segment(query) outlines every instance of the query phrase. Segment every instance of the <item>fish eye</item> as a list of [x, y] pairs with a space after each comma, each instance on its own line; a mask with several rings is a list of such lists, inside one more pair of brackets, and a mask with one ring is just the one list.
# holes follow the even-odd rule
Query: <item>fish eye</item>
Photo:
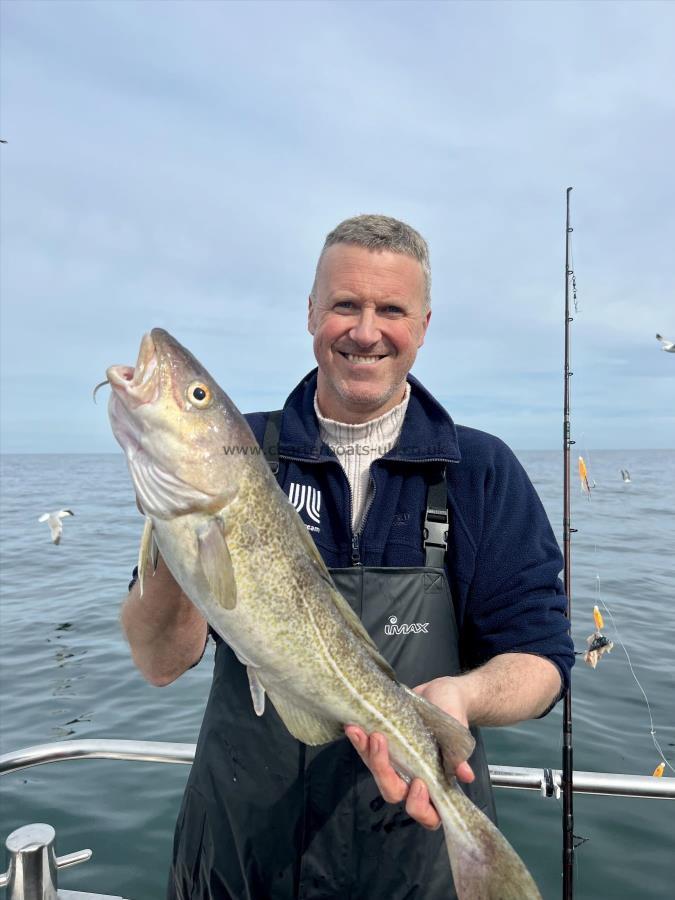
[[187, 390], [187, 401], [193, 406], [198, 409], [204, 409], [211, 405], [212, 399], [212, 395], [208, 386], [202, 382], [197, 381], [190, 384]]

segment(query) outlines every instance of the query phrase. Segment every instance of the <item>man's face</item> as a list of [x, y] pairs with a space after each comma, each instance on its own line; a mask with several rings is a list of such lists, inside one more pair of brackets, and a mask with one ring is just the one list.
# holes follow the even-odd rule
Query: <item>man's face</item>
[[328, 249], [321, 260], [315, 287], [315, 301], [309, 303], [308, 329], [313, 336], [314, 353], [318, 363], [318, 401], [322, 414], [328, 418], [349, 423], [365, 422], [381, 415], [391, 409], [403, 399], [406, 377], [422, 344], [431, 313], [424, 310], [425, 279], [421, 266], [414, 258], [388, 251], [374, 252], [355, 245], [335, 244]]

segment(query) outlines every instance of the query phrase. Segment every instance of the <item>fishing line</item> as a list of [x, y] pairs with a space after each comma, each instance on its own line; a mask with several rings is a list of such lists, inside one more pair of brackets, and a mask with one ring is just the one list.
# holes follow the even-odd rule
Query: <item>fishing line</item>
[[577, 298], [577, 290], [575, 273], [573, 255], [573, 248], [572, 243], [570, 240], [569, 254], [570, 264], [568, 273], [571, 280], [572, 297], [575, 315], [580, 311], [580, 305]]
[[[575, 443], [570, 434], [570, 365], [570, 325], [574, 320], [569, 306], [572, 298], [575, 316], [579, 311], [579, 307], [571, 246], [570, 197], [572, 187], [566, 189], [565, 270], [564, 386], [563, 421], [563, 540], [564, 586], [567, 599], [566, 612], [568, 631], [571, 637], [572, 602], [571, 535], [578, 530], [571, 527], [570, 466], [570, 448]], [[572, 690], [570, 685], [564, 695], [562, 734], [563, 745], [561, 782], [563, 847], [562, 858], [562, 900], [573, 900], [574, 880], [579, 874], [579, 862], [575, 852], [586, 840], [574, 833], [573, 790]], [[665, 765], [673, 769], [666, 759], [657, 740], [649, 701], [634, 671], [630, 657], [619, 635], [613, 615], [599, 594], [599, 575], [596, 570], [599, 598], [611, 619], [619, 641], [626, 655], [632, 675], [643, 695], [649, 712], [651, 737], [662, 761], [654, 772], [654, 776], [662, 775]], [[602, 619], [596, 604], [594, 609], [595, 631], [588, 641], [589, 647], [584, 657], [594, 668], [603, 653], [611, 650], [611, 642], [601, 633]], [[579, 457], [578, 466], [582, 489], [590, 500], [595, 481], [591, 486], [583, 457]]]
[[593, 547], [593, 553], [596, 571], [595, 576], [595, 590], [598, 602], [603, 608], [611, 621], [618, 642], [623, 650], [627, 660], [631, 674], [643, 697], [647, 707], [650, 724], [650, 734], [658, 755], [666, 767], [675, 773], [675, 769], [667, 759], [657, 739], [652, 712], [651, 705], [644, 689], [635, 672], [630, 655], [622, 638], [614, 615], [602, 596], [600, 575], [597, 570], [598, 544], [594, 540]]
[[[619, 630], [611, 610], [607, 605], [604, 600], [601, 593], [600, 575], [596, 571], [596, 588], [597, 598], [608, 615], [613, 625], [617, 640], [624, 652], [627, 659], [631, 674], [643, 696], [647, 707], [650, 723], [650, 734], [658, 754], [666, 767], [675, 773], [675, 769], [666, 758], [656, 737], [656, 731], [654, 724], [651, 707], [647, 695], [634, 670], [630, 656], [626, 647], [620, 636]], [[594, 545], [594, 554], [597, 549], [597, 545]]]
[[[597, 543], [593, 542], [597, 599], [607, 613], [612, 623], [617, 640], [624, 652], [633, 678], [644, 698], [648, 711], [650, 726], [650, 734], [656, 750], [663, 764], [671, 771], [675, 773], [675, 769], [666, 758], [656, 736], [651, 706], [646, 693], [635, 672], [630, 655], [622, 639], [614, 617], [601, 594], [601, 585], [597, 562]], [[571, 292], [575, 313], [579, 312], [580, 306], [577, 297], [577, 288], [574, 267], [572, 242], [569, 237], [573, 230], [570, 226], [569, 205], [570, 188], [567, 192], [566, 265], [565, 287], [566, 293], [566, 380], [569, 373], [568, 364], [568, 339], [567, 325], [572, 320], [568, 312], [569, 295]], [[582, 488], [586, 492], [589, 502], [596, 484], [593, 478], [590, 454], [585, 444], [583, 431], [581, 441], [588, 464], [587, 468], [583, 457], [579, 457], [579, 472]], [[566, 439], [569, 452], [569, 444], [575, 443], [569, 439], [569, 405], [566, 398]], [[566, 524], [570, 531], [577, 531], [570, 528], [571, 510], [567, 509]], [[567, 461], [565, 489], [569, 490], [568, 462]], [[571, 585], [571, 567], [565, 571]], [[596, 632], [600, 632], [600, 626], [596, 624]], [[571, 886], [566, 887], [571, 896]], [[566, 540], [569, 544], [569, 533]], [[568, 831], [568, 841], [570, 836]]]

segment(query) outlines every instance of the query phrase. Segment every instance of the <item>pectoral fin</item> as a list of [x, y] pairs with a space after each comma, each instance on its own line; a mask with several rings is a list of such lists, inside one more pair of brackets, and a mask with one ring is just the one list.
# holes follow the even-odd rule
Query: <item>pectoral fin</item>
[[291, 700], [277, 695], [268, 690], [268, 694], [278, 714], [291, 734], [303, 743], [314, 746], [326, 743], [335, 740], [343, 735], [343, 727], [336, 721], [321, 717], [299, 706], [297, 700]]
[[199, 556], [199, 563], [212, 595], [225, 609], [230, 610], [235, 609], [237, 598], [237, 592], [232, 561], [222, 528], [218, 521], [213, 519], [205, 530], [198, 534]]

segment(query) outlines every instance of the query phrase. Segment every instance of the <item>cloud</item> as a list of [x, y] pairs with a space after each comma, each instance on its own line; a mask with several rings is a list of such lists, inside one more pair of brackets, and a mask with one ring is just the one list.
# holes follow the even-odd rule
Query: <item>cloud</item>
[[[109, 363], [134, 360], [142, 332], [160, 324], [189, 346], [244, 408], [276, 405], [314, 362], [305, 326], [306, 297], [324, 236], [339, 220], [358, 212], [381, 211], [409, 220], [430, 240], [433, 269], [433, 324], [415, 370], [456, 416], [503, 435], [520, 447], [557, 447], [561, 399], [564, 189], [573, 183], [574, 264], [581, 307], [573, 327], [576, 416], [592, 418], [599, 446], [638, 438], [650, 446], [673, 446], [674, 424], [658, 416], [672, 401], [672, 372], [652, 335], [674, 334], [675, 220], [672, 32], [675, 14], [668, 4], [208, 3], [51, 3], [3, 5], [3, 125], [0, 275], [2, 298], [2, 449], [89, 450], [110, 442], [105, 421], [93, 421], [88, 394]], [[623, 432], [611, 404], [619, 389], [627, 401]]]

